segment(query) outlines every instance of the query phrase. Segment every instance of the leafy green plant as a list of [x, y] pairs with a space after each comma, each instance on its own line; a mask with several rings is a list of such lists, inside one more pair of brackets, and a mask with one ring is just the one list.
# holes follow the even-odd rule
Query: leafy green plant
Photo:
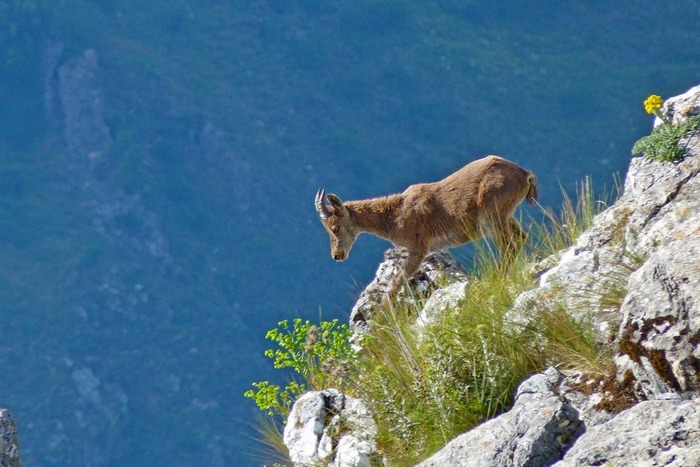
[[266, 338], [276, 342], [279, 348], [266, 350], [265, 355], [273, 360], [274, 369], [283, 369], [290, 368], [304, 380], [305, 384], [292, 380], [284, 387], [264, 381], [253, 383], [254, 388], [245, 392], [244, 396], [253, 399], [260, 409], [272, 416], [279, 415], [286, 418], [295, 399], [307, 390], [307, 386], [316, 390], [332, 386], [342, 389], [345, 385], [351, 363], [356, 359], [356, 353], [350, 342], [351, 332], [348, 325], [344, 324], [339, 325], [337, 319], [330, 321], [322, 321], [316, 325], [307, 320], [294, 319], [290, 325], [288, 320], [279, 321], [278, 327], [267, 332]]
[[673, 124], [661, 113], [660, 109], [663, 102], [660, 96], [652, 95], [644, 103], [647, 113], [653, 114], [662, 120], [662, 124], [658, 125], [652, 130], [651, 134], [640, 139], [633, 145], [632, 154], [641, 154], [648, 159], [661, 162], [666, 161], [673, 162], [681, 160], [684, 156], [685, 150], [679, 146], [679, 142], [686, 134], [696, 131], [700, 128], [700, 116], [694, 116]]
[[305, 386], [294, 381], [289, 382], [283, 390], [279, 385], [272, 384], [266, 381], [252, 383], [256, 390], [249, 390], [244, 393], [244, 396], [253, 399], [258, 407], [262, 410], [266, 411], [269, 416], [281, 415], [286, 418], [294, 401], [297, 397], [305, 392]]

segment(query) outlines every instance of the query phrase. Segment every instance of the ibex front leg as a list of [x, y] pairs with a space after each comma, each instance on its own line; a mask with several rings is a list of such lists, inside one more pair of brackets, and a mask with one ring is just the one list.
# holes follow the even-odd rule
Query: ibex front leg
[[388, 297], [389, 300], [393, 299], [401, 289], [401, 287], [411, 279], [416, 272], [427, 255], [427, 250], [422, 249], [420, 250], [410, 250], [408, 256], [404, 258], [397, 274], [393, 278]]

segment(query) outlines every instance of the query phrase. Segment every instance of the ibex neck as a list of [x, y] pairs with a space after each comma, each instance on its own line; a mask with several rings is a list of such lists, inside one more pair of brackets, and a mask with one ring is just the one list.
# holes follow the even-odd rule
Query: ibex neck
[[350, 201], [345, 204], [355, 224], [361, 231], [371, 233], [389, 240], [395, 225], [396, 214], [401, 203], [401, 199], [400, 195], [392, 195], [384, 197], [366, 200]]

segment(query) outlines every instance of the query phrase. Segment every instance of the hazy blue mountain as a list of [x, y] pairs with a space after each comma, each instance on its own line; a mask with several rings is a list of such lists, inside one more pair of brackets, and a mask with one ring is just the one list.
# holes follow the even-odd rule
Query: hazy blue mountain
[[544, 205], [553, 206], [584, 177], [591, 174], [597, 187], [612, 184], [614, 172], [625, 172], [632, 143], [652, 128], [641, 102], [651, 93], [673, 96], [696, 84], [700, 75], [700, 4], [697, 0], [604, 2], [439, 1], [181, 0], [167, 2], [6, 0], [0, 6], [0, 312], [0, 404], [10, 409], [18, 425], [23, 459], [27, 465], [253, 465], [255, 406], [241, 396], [253, 380], [276, 378], [263, 355], [265, 331], [284, 318], [347, 318], [356, 291], [370, 279], [387, 243], [362, 237], [347, 262], [336, 265], [330, 258], [327, 237], [314, 212], [313, 197], [319, 186], [348, 200], [395, 192], [414, 182], [437, 180], [476, 158], [495, 152], [536, 172]]

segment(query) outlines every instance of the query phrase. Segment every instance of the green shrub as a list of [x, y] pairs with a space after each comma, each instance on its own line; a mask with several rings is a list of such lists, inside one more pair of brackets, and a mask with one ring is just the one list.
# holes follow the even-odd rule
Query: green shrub
[[287, 320], [280, 321], [277, 327], [267, 332], [266, 338], [276, 342], [279, 348], [266, 350], [265, 355], [274, 361], [273, 365], [275, 369], [290, 368], [305, 381], [304, 382], [290, 381], [285, 388], [265, 381], [252, 383], [255, 389], [246, 391], [243, 396], [253, 399], [261, 410], [265, 411], [271, 416], [280, 416], [286, 418], [294, 401], [300, 395], [307, 391], [307, 387], [318, 390], [332, 386], [342, 390], [345, 386], [350, 367], [356, 358], [356, 353], [350, 342], [351, 332], [347, 324], [338, 325], [338, 320], [322, 321], [316, 326], [307, 320], [294, 319], [291, 326]]
[[632, 155], [641, 154], [648, 159], [661, 162], [666, 161], [673, 162], [681, 160], [684, 156], [685, 148], [679, 146], [679, 141], [687, 134], [697, 131], [700, 126], [700, 116], [695, 116], [674, 124], [668, 123], [663, 123], [655, 127], [652, 131], [650, 135], [643, 137], [636, 142], [632, 149]]
[[643, 154], [645, 158], [659, 162], [666, 161], [673, 162], [681, 160], [685, 153], [685, 148], [679, 147], [679, 142], [686, 134], [696, 131], [700, 125], [700, 116], [690, 117], [685, 120], [672, 124], [661, 110], [664, 101], [661, 96], [655, 95], [651, 95], [643, 102], [646, 113], [654, 115], [663, 122], [652, 130], [651, 134], [640, 139], [633, 145], [632, 154]]

